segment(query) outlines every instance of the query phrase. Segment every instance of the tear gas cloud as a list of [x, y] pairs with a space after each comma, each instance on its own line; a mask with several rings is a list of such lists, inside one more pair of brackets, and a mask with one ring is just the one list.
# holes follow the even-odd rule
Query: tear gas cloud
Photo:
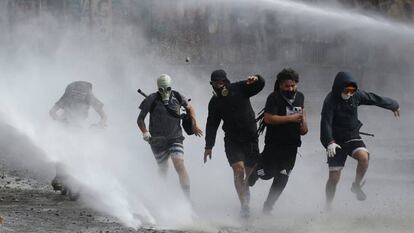
[[[252, 190], [252, 208], [255, 221], [247, 228], [256, 232], [273, 232], [277, 230], [320, 232], [344, 232], [350, 229], [357, 232], [385, 232], [387, 224], [399, 232], [408, 232], [412, 227], [413, 160], [410, 156], [412, 145], [412, 102], [414, 47], [414, 27], [375, 16], [364, 15], [334, 6], [309, 5], [295, 1], [262, 0], [258, 1], [206, 1], [170, 3], [156, 0], [151, 7], [142, 3], [143, 8], [154, 11], [159, 22], [186, 18], [196, 21], [185, 13], [193, 10], [205, 15], [206, 27], [211, 34], [198, 44], [189, 44], [174, 50], [171, 44], [163, 44], [160, 37], [150, 38], [147, 31], [134, 21], [123, 21], [113, 25], [111, 36], [68, 21], [64, 26], [51, 15], [45, 14], [10, 25], [4, 16], [0, 22], [0, 76], [2, 135], [2, 157], [9, 166], [30, 169], [32, 173], [46, 181], [52, 179], [56, 162], [65, 164], [73, 177], [81, 183], [82, 203], [117, 218], [126, 226], [137, 227], [149, 223], [159, 227], [210, 230], [222, 227], [241, 227], [238, 217], [239, 205], [233, 184], [232, 172], [225, 157], [221, 129], [217, 138], [212, 160], [202, 165], [204, 140], [188, 136], [185, 141], [185, 162], [190, 175], [195, 214], [186, 201], [178, 185], [178, 179], [171, 164], [168, 179], [164, 180], [158, 177], [156, 164], [149, 147], [142, 139], [136, 121], [142, 99], [136, 91], [139, 87], [148, 93], [156, 91], [156, 79], [160, 73], [168, 73], [173, 79], [173, 87], [191, 99], [200, 125], [204, 129], [211, 89], [208, 83], [212, 69], [224, 68], [232, 81], [243, 79], [252, 73], [263, 74], [267, 82], [264, 90], [252, 100], [256, 112], [261, 109], [267, 96], [273, 88], [276, 73], [284, 67], [291, 67], [297, 70], [301, 77], [299, 88], [305, 95], [310, 131], [303, 139], [303, 143], [288, 185], [275, 207], [273, 220], [261, 218], [259, 213], [271, 183], [260, 181]], [[360, 83], [360, 88], [399, 100], [402, 112], [402, 119], [394, 120], [391, 112], [373, 107], [361, 107], [360, 113], [363, 129], [376, 134], [375, 138], [366, 140], [371, 154], [371, 167], [367, 175], [368, 200], [362, 203], [356, 201], [349, 189], [354, 175], [355, 161], [348, 160], [338, 187], [333, 217], [324, 212], [324, 187], [328, 172], [325, 162], [325, 153], [319, 141], [319, 115], [323, 99], [331, 87], [334, 75], [341, 70], [349, 70]], [[66, 129], [49, 119], [48, 112], [63, 93], [67, 84], [78, 79], [93, 82], [93, 92], [105, 105], [109, 127], [103, 130]], [[236, 29], [252, 37], [245, 42], [235, 39]], [[306, 51], [325, 44], [316, 58]], [[279, 43], [274, 55], [264, 56], [265, 51], [271, 50], [275, 43]], [[98, 116], [91, 110], [88, 123], [97, 122]], [[293, 43], [282, 43], [274, 38], [288, 38]], [[166, 56], [165, 51], [176, 51], [171, 57]], [[5, 7], [1, 6], [0, 14], [6, 14]], [[236, 22], [239, 27], [235, 28], [228, 22]], [[242, 49], [237, 52], [235, 43]]]

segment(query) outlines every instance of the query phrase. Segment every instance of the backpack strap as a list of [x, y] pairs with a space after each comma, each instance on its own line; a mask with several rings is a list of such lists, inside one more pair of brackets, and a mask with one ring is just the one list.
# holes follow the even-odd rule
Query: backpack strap
[[[172, 116], [176, 118], [182, 118], [180, 114], [178, 114], [173, 110], [167, 106], [165, 105], [163, 105], [166, 109], [168, 113]], [[157, 96], [151, 104], [150, 109], [150, 113], [152, 113], [155, 108], [156, 104], [158, 100], [161, 100], [161, 97], [159, 93], [157, 93]], [[182, 100], [181, 96], [175, 91], [173, 91], [174, 94], [177, 99], [180, 103], [181, 105], [181, 100]]]
[[150, 109], [150, 111], [148, 112], [152, 113], [155, 108], [156, 102], [158, 99], [161, 99], [160, 95], [157, 91], [157, 96], [153, 101], [151, 104]]
[[181, 105], [182, 104], [182, 100], [181, 95], [180, 93], [174, 90], [172, 90], [172, 92], [173, 94], [180, 104]]

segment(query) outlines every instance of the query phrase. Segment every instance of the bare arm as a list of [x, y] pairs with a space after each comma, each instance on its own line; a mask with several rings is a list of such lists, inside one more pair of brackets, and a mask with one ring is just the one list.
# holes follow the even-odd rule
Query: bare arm
[[185, 109], [186, 109], [187, 113], [191, 119], [192, 123], [192, 130], [195, 135], [199, 137], [201, 137], [203, 134], [202, 130], [199, 127], [197, 123], [195, 115], [195, 111], [193, 107], [189, 104], [188, 103]]
[[141, 111], [137, 119], [137, 122], [138, 126], [142, 133], [144, 133], [148, 132], [145, 122], [145, 118], [147, 114], [147, 112], [143, 111]]
[[277, 115], [273, 115], [269, 113], [265, 112], [264, 115], [264, 120], [265, 124], [271, 125], [272, 123], [273, 125], [284, 124], [294, 122], [299, 123], [303, 120], [303, 116], [299, 114], [295, 114], [286, 116]]
[[300, 127], [300, 135], [304, 135], [307, 134], [308, 130], [307, 119], [307, 115], [305, 111], [303, 109], [303, 117]]

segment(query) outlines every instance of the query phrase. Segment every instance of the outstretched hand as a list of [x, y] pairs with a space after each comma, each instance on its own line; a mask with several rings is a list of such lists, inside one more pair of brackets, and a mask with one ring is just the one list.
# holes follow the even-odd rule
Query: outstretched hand
[[395, 117], [399, 118], [400, 116], [400, 109], [397, 109], [397, 110], [393, 112]]
[[204, 156], [204, 163], [208, 162], [207, 161], [207, 157], [209, 157], [210, 161], [212, 157], [212, 149], [205, 149]]

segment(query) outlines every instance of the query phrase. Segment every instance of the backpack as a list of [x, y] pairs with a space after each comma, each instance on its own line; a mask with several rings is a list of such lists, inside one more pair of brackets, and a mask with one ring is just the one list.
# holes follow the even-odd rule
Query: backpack
[[[190, 117], [189, 117], [187, 113], [178, 114], [173, 110], [166, 105], [164, 105], [168, 113], [172, 116], [176, 118], [180, 118], [182, 120], [181, 123], [182, 127], [186, 133], [188, 135], [192, 135], [194, 134], [192, 128], [192, 121]], [[152, 102], [150, 109], [150, 113], [154, 110], [156, 102], [156, 101], [161, 99], [161, 97], [158, 92], [157, 94], [157, 98]], [[178, 101], [180, 103], [182, 103], [182, 99], [180, 94], [176, 91], [172, 90], [172, 92], [175, 97]]]

